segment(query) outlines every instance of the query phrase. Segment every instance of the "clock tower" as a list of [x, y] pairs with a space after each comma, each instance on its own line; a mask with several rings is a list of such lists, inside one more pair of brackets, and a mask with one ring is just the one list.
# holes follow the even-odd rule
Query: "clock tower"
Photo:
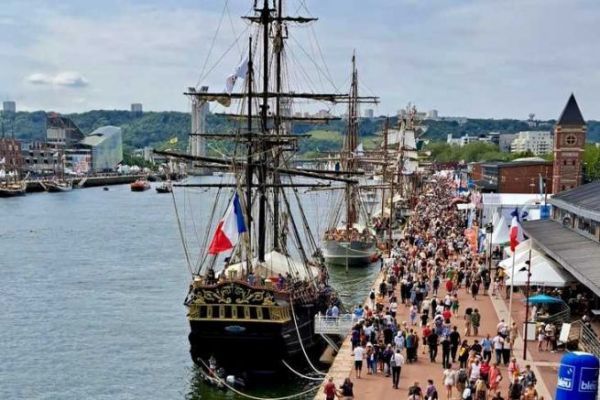
[[554, 134], [554, 143], [553, 150], [554, 154], [553, 173], [553, 180], [552, 185], [553, 193], [557, 193], [574, 188], [580, 185], [582, 180], [582, 158], [585, 145], [586, 133], [586, 125], [580, 110], [573, 94], [572, 93], [555, 127]]

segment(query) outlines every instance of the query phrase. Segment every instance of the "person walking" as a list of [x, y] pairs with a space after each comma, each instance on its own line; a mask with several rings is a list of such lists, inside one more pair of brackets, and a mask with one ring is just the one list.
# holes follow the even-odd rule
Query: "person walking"
[[390, 361], [392, 372], [393, 389], [398, 389], [400, 375], [402, 366], [404, 363], [404, 357], [400, 351], [401, 350], [396, 350], [396, 353], [394, 353]]
[[340, 390], [338, 392], [338, 397], [339, 397], [343, 400], [352, 400], [354, 399], [353, 388], [353, 384], [349, 377], [345, 378], [344, 383], [340, 386]]
[[425, 395], [425, 399], [428, 400], [438, 400], [438, 393], [436, 388], [432, 379], [428, 379], [428, 384]]
[[353, 353], [354, 359], [355, 378], [360, 379], [361, 377], [362, 368], [363, 364], [363, 360], [365, 352], [364, 348], [358, 344], [354, 349], [352, 355]]
[[499, 368], [497, 363], [494, 363], [491, 367], [489, 374], [488, 385], [489, 385], [490, 393], [496, 393], [501, 382], [503, 378], [502, 374]]
[[456, 361], [456, 358], [459, 346], [460, 346], [460, 340], [461, 338], [457, 326], [453, 326], [453, 329], [449, 336], [450, 340], [450, 344], [451, 358], [453, 363], [457, 362]]
[[489, 334], [488, 333], [484, 339], [483, 338], [481, 344], [483, 352], [483, 359], [489, 362], [491, 362], [491, 358], [492, 354], [493, 344]]
[[496, 363], [500, 364], [501, 362], [502, 364], [502, 359], [504, 344], [504, 338], [499, 334], [492, 339], [493, 347], [495, 352], [496, 358]]
[[460, 365], [460, 368], [466, 368], [467, 366], [467, 361], [469, 357], [469, 351], [470, 349], [467, 340], [463, 340], [463, 341], [460, 348], [458, 353], [458, 357]]
[[448, 335], [444, 335], [441, 341], [442, 349], [442, 367], [444, 368], [448, 368], [450, 364], [450, 360], [451, 356], [450, 351], [450, 340]]
[[430, 361], [432, 362], [436, 362], [437, 353], [438, 351], [439, 337], [435, 331], [433, 331], [426, 337], [428, 348], [429, 346], [429, 353]]
[[324, 392], [326, 400], [334, 400], [337, 394], [336, 388], [334, 383], [333, 381], [333, 377], [329, 377], [327, 382], [324, 387]]
[[443, 372], [443, 380], [444, 386], [446, 389], [447, 399], [452, 399], [452, 389], [453, 387], [456, 383], [456, 373], [457, 372], [452, 369], [452, 365], [450, 364]]
[[471, 324], [473, 328], [473, 332], [475, 336], [478, 336], [479, 332], [478, 333], [481, 321], [481, 316], [478, 310], [479, 309], [474, 309], [474, 310], [471, 316]]

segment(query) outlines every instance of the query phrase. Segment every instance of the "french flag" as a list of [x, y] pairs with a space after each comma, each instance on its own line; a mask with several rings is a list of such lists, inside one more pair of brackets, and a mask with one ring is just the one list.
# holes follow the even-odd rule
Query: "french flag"
[[520, 224], [517, 216], [513, 216], [509, 232], [510, 244], [511, 251], [515, 252], [515, 249], [519, 243], [525, 241], [522, 228]]
[[215, 255], [228, 250], [232, 249], [237, 242], [240, 234], [247, 231], [238, 194], [236, 192], [222, 220], [219, 221], [216, 230], [209, 247], [209, 254]]

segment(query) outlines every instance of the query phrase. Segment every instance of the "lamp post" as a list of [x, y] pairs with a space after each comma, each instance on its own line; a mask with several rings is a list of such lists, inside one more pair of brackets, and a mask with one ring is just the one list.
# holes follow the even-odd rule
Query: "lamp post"
[[520, 271], [527, 270], [526, 296], [526, 305], [525, 320], [524, 337], [523, 360], [526, 360], [528, 337], [529, 313], [529, 303], [530, 289], [531, 267], [531, 247], [529, 253], [529, 258], [526, 262], [527, 266], [520, 269]]
[[488, 270], [491, 275], [492, 265], [492, 244], [493, 230], [493, 226], [492, 222], [490, 222], [485, 225], [486, 230], [486, 234], [489, 234], [488, 245]]

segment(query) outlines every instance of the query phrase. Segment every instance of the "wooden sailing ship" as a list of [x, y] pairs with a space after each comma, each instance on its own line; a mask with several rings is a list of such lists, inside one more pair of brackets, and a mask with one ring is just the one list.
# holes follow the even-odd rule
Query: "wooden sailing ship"
[[[233, 133], [216, 134], [193, 133], [216, 140], [224, 140], [237, 143], [232, 155], [221, 158], [156, 151], [161, 154], [195, 162], [199, 167], [226, 168], [234, 177], [233, 181], [217, 183], [179, 184], [174, 186], [211, 188], [217, 190], [215, 205], [224, 190], [228, 193], [226, 203], [234, 208], [238, 227], [244, 224], [245, 228], [231, 247], [217, 252], [212, 244], [222, 232], [232, 211], [228, 208], [223, 219], [217, 223], [214, 213], [208, 220], [206, 235], [212, 237], [211, 245], [201, 249], [202, 257], [197, 265], [190, 264], [191, 281], [185, 302], [190, 328], [189, 340], [192, 359], [199, 365], [206, 367], [208, 358], [214, 357], [219, 364], [232, 369], [248, 371], [281, 371], [283, 360], [295, 357], [310, 357], [311, 353], [324, 343], [314, 330], [314, 316], [338, 301], [333, 290], [328, 284], [327, 274], [301, 203], [298, 187], [329, 186], [323, 180], [356, 183], [345, 172], [298, 170], [288, 165], [290, 157], [297, 149], [301, 135], [294, 135], [290, 125], [295, 119], [291, 112], [292, 102], [297, 99], [347, 103], [351, 97], [343, 92], [331, 94], [292, 92], [283, 80], [288, 25], [312, 22], [315, 18], [284, 16], [282, 0], [254, 1], [253, 14], [244, 18], [257, 26], [255, 34], [248, 39], [248, 58], [237, 71], [238, 77], [245, 80], [243, 92], [212, 93], [205, 90], [189, 90], [186, 94], [198, 102], [219, 101], [222, 105], [238, 100], [241, 113], [229, 116], [239, 124]], [[297, 177], [310, 178], [300, 182], [296, 182]]]
[[[354, 183], [346, 183], [342, 204], [336, 205], [330, 227], [325, 231], [322, 251], [325, 259], [329, 264], [359, 267], [369, 266], [377, 252], [377, 240], [374, 232], [370, 226], [370, 220], [366, 214], [365, 201], [366, 193], [374, 193], [366, 191], [361, 195], [359, 185]], [[350, 173], [357, 173], [359, 160], [362, 155], [362, 144], [359, 144], [358, 75], [355, 55], [352, 59], [352, 75], [348, 113], [348, 125], [343, 148], [340, 154], [342, 169]], [[339, 212], [345, 208], [345, 215]], [[341, 221], [342, 217], [346, 221]], [[363, 217], [361, 222], [361, 213]]]
[[13, 181], [4, 181], [0, 182], [0, 197], [7, 197], [24, 196], [26, 193], [26, 180], [15, 180]]

